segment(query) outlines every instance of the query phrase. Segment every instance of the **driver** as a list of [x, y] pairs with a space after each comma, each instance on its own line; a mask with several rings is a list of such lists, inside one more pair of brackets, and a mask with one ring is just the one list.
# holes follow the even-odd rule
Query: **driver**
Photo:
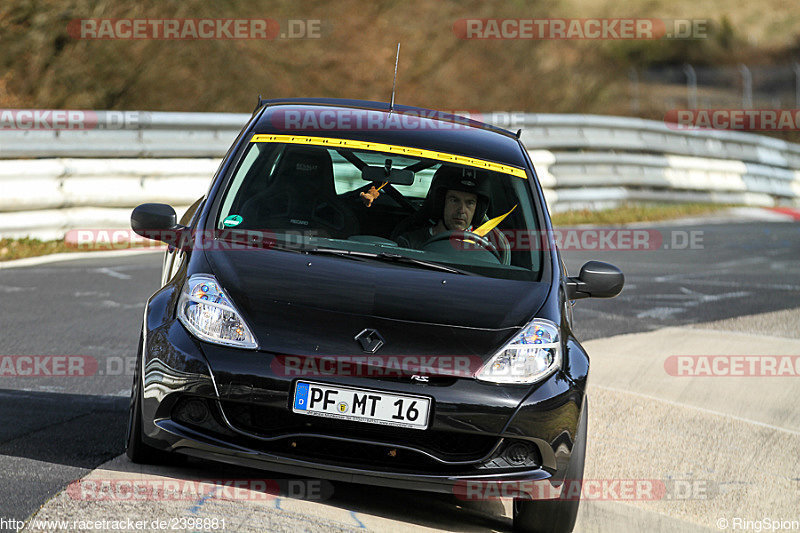
[[420, 249], [432, 237], [444, 231], [473, 231], [473, 225], [480, 224], [483, 220], [489, 205], [488, 180], [479, 174], [475, 169], [446, 166], [442, 166], [436, 173], [433, 178], [427, 201], [432, 200], [431, 212], [435, 215], [423, 226], [398, 236], [397, 241], [400, 247]]

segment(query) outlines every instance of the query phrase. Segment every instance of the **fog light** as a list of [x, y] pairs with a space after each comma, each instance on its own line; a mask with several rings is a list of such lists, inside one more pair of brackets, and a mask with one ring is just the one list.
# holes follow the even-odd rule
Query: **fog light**
[[217, 420], [216, 405], [212, 399], [194, 396], [182, 396], [175, 404], [172, 410], [171, 416], [173, 420], [181, 424], [194, 426], [195, 429], [199, 429], [210, 430], [215, 433], [226, 435], [237, 435], [234, 432], [220, 424]]
[[532, 447], [530, 445], [523, 443], [514, 443], [507, 448], [504, 455], [509, 464], [516, 465], [521, 465], [528, 462], [533, 451]]
[[504, 447], [500, 448], [491, 459], [477, 467], [483, 469], [517, 469], [521, 468], [534, 469], [541, 467], [542, 461], [538, 446], [532, 442], [520, 439], [508, 439]]
[[180, 410], [181, 417], [190, 423], [200, 425], [207, 421], [210, 415], [210, 414], [205, 401], [197, 399], [192, 399], [183, 403]]

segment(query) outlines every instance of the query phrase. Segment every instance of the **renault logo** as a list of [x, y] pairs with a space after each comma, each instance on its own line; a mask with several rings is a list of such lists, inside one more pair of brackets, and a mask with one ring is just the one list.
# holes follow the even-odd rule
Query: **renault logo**
[[372, 329], [365, 329], [355, 336], [355, 340], [359, 342], [364, 352], [374, 353], [383, 346], [384, 340], [376, 330]]

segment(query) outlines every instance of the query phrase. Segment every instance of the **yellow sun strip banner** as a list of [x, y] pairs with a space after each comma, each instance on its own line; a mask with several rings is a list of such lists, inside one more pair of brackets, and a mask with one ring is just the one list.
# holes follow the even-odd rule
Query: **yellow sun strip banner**
[[255, 134], [249, 142], [283, 143], [313, 145], [337, 148], [351, 148], [404, 155], [437, 160], [488, 170], [496, 171], [527, 179], [525, 171], [519, 168], [475, 158], [428, 150], [373, 142], [332, 138], [291, 135], [261, 134]]
[[506, 213], [497, 217], [491, 219], [484, 223], [473, 231], [471, 232], [480, 236], [484, 236], [497, 226], [501, 222], [518, 206], [516, 204], [513, 208]]

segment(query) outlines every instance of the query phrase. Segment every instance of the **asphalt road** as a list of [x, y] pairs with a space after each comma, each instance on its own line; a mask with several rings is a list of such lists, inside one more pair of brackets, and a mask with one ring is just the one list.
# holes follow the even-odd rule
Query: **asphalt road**
[[[722, 320], [737, 316], [757, 314], [800, 306], [800, 224], [791, 222], [783, 223], [743, 222], [726, 224], [652, 226], [662, 238], [663, 246], [653, 250], [569, 250], [561, 252], [570, 274], [577, 275], [581, 265], [591, 259], [609, 262], [619, 267], [625, 275], [625, 287], [619, 296], [610, 300], [598, 299], [579, 300], [574, 308], [577, 335], [582, 340]], [[681, 247], [693, 235], [696, 247], [671, 248], [673, 242]]]
[[132, 377], [124, 369], [124, 361], [135, 357], [144, 300], [158, 287], [160, 254], [147, 254], [127, 257], [70, 261], [30, 267], [0, 269], [0, 355], [25, 356], [90, 356], [98, 360], [97, 371], [89, 376], [52, 377], [9, 377], [7, 371], [0, 378], [0, 498], [0, 517], [24, 519], [71, 481], [80, 477], [98, 465], [122, 452], [128, 399]]
[[[0, 517], [25, 519], [73, 480], [78, 479], [98, 465], [122, 453], [128, 393], [132, 377], [125, 367], [133, 359], [144, 300], [158, 287], [160, 253], [122, 257], [85, 259], [20, 268], [0, 269], [0, 356], [86, 356], [97, 361], [97, 370], [84, 377], [0, 377], [0, 487]], [[586, 341], [623, 333], [641, 332], [797, 307], [800, 297], [800, 225], [793, 223], [751, 223], [655, 227], [669, 248], [650, 250], [565, 250], [562, 254], [573, 276], [589, 258], [615, 263], [626, 273], [626, 288], [621, 296], [612, 300], [582, 300], [574, 307], [578, 336]], [[673, 232], [680, 232], [676, 243], [684, 244], [684, 233], [695, 232], [695, 247], [673, 247]], [[457, 521], [458, 514], [447, 514]]]

